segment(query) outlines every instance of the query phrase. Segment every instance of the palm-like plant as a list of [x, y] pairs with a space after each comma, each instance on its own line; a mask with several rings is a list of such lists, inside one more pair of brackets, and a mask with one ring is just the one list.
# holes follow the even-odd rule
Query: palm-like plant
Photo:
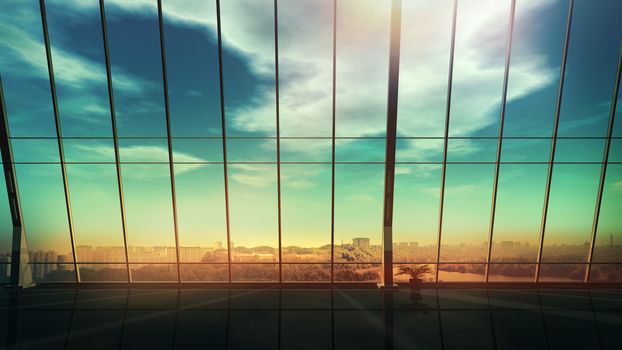
[[424, 275], [432, 272], [432, 268], [427, 264], [415, 264], [417, 265], [407, 266], [403, 265], [399, 266], [397, 275], [408, 275], [413, 280], [421, 280]]

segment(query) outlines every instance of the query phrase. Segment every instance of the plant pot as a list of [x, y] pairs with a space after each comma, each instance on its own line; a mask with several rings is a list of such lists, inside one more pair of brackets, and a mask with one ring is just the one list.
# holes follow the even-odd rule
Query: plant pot
[[420, 279], [415, 279], [411, 278], [410, 280], [409, 278], [409, 284], [411, 289], [415, 290], [420, 288], [422, 284], [422, 280]]

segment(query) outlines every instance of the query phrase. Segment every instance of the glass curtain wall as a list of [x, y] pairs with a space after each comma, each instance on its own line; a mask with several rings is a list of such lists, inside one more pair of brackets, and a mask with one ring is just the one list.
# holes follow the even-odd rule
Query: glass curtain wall
[[[0, 71], [15, 168], [34, 279], [39, 282], [380, 282], [381, 267], [391, 0], [311, 0], [295, 1], [253, 0], [29, 1], [5, 0], [0, 5]], [[393, 246], [394, 274], [401, 265], [427, 264], [433, 267], [425, 282], [622, 282], [622, 226], [616, 215], [621, 208], [622, 123], [610, 114], [622, 36], [616, 13], [622, 12], [622, 5], [616, 0], [589, 2], [562, 0], [403, 0], [396, 152]], [[0, 282], [9, 279], [11, 231], [6, 189], [2, 181], [0, 209]]]

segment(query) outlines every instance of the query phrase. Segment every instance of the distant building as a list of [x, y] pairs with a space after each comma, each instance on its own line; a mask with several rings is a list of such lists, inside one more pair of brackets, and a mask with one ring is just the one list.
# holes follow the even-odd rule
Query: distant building
[[68, 270], [68, 264], [72, 262], [74, 260], [67, 255], [58, 255], [56, 261], [57, 259], [57, 265], [51, 265], [54, 266], [54, 269], [50, 271], [46, 271], [46, 274], [57, 269], [60, 270]]
[[419, 243], [417, 242], [409, 242], [408, 244], [410, 248], [417, 248], [419, 247]]
[[218, 250], [223, 249], [223, 243], [220, 241], [214, 241], [213, 246], [214, 250]]
[[353, 246], [358, 247], [363, 249], [371, 247], [370, 246], [370, 239], [368, 238], [364, 238], [358, 237], [352, 239], [353, 243]]
[[202, 257], [201, 249], [197, 246], [198, 247], [179, 247], [180, 253], [180, 261], [187, 262], [193, 262], [200, 261]]
[[32, 264], [33, 278], [44, 278], [48, 274], [53, 271], [57, 270], [57, 262], [60, 257], [67, 257], [64, 255], [59, 256], [57, 252], [53, 250], [45, 251], [40, 250], [29, 253], [31, 263], [32, 262], [36, 262], [37, 264]]
[[512, 250], [514, 247], [514, 242], [512, 241], [502, 241], [501, 244], [501, 248], [505, 250]]

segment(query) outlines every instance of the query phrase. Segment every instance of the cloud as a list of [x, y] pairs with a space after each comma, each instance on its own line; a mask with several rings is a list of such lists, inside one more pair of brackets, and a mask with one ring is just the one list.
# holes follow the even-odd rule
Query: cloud
[[[332, 121], [332, 0], [302, 0], [294, 2], [279, 2], [279, 34], [280, 101], [282, 136], [331, 136]], [[360, 0], [339, 2], [337, 11], [336, 123], [338, 136], [383, 136], [385, 129], [390, 1]], [[501, 99], [509, 1], [489, 0], [472, 4], [459, 3], [451, 131], [454, 134], [471, 135], [498, 120], [497, 107]], [[438, 135], [444, 126], [451, 2], [405, 2], [403, 12], [398, 132], [403, 135]], [[266, 82], [275, 77], [273, 0], [222, 0], [223, 46], [244, 60], [253, 75]], [[235, 129], [246, 133], [274, 134], [275, 93], [269, 82], [253, 96], [226, 114]], [[534, 51], [512, 64], [508, 102], [542, 89], [553, 81], [557, 67], [547, 67], [545, 54]], [[77, 90], [103, 82], [102, 66], [61, 48], [54, 51], [59, 79]], [[178, 25], [200, 27], [215, 36], [215, 4], [207, 1], [163, 1], [164, 17]], [[2, 26], [2, 31], [22, 40], [18, 46], [13, 41], [3, 41], [10, 48], [3, 60], [19, 59], [39, 74], [47, 69], [31, 52], [43, 50], [34, 34], [19, 28], [38, 28], [36, 20], [23, 16], [21, 27]], [[107, 12], [122, 11], [134, 16], [155, 16], [156, 0], [107, 0]], [[241, 166], [231, 174], [234, 180], [256, 187], [270, 184], [273, 176], [265, 174], [265, 167]], [[139, 95], [151, 84], [115, 66], [115, 87]], [[412, 141], [401, 151], [413, 159], [425, 158], [439, 146], [431, 143]], [[529, 17], [551, 5], [555, 1], [521, 1], [516, 17]], [[74, 109], [84, 106], [94, 114], [103, 113], [107, 108], [96, 103], [88, 103], [89, 93], [85, 90], [80, 100], [75, 100]], [[76, 0], [56, 2], [67, 9], [80, 12], [97, 6], [97, 3]], [[477, 146], [466, 140], [457, 152], [475, 152]], [[299, 152], [320, 153], [323, 147], [293, 147]], [[157, 149], [134, 148], [131, 152], [158, 152]]]
[[[131, 170], [123, 173], [123, 177], [128, 176], [134, 178], [151, 178], [166, 177], [170, 176], [169, 168], [160, 163], [168, 163], [168, 148], [161, 146], [130, 145], [132, 146], [119, 146], [119, 152], [121, 157], [122, 167], [130, 168]], [[192, 163], [179, 167], [175, 168], [175, 175], [182, 175], [202, 167], [202, 164], [193, 164], [196, 163], [204, 163], [208, 160], [191, 155], [184, 152], [174, 151], [173, 158], [175, 163]], [[93, 144], [77, 144], [73, 150], [77, 153], [89, 154], [89, 159], [109, 159], [111, 152], [110, 145], [104, 144]], [[133, 163], [131, 164], [123, 165], [123, 163]], [[136, 163], [148, 163], [146, 164], [134, 164]], [[85, 174], [89, 177], [93, 174]]]
[[259, 188], [276, 187], [276, 165], [254, 164], [237, 164], [228, 166], [229, 172], [229, 179], [243, 185], [255, 188]]
[[[305, 0], [292, 3], [282, 1], [279, 5], [279, 48], [281, 128], [284, 134], [304, 136], [329, 136], [331, 128], [332, 80], [332, 0]], [[339, 1], [337, 12], [337, 130], [347, 136], [383, 135], [385, 126], [390, 1], [360, 1]], [[509, 10], [509, 1], [485, 0], [472, 5], [465, 2], [459, 5], [454, 84], [454, 95], [451, 130], [453, 134], [469, 135], [495, 122], [498, 117], [497, 108], [500, 101]], [[400, 115], [399, 128], [401, 134], [436, 134], [443, 126], [443, 115], [437, 113], [444, 110], [447, 76], [451, 5], [450, 1], [425, 3], [409, 2], [404, 5], [402, 36], [402, 68], [400, 72]], [[231, 0], [221, 3], [224, 47], [245, 59], [252, 73], [263, 79], [272, 79], [274, 74], [274, 32], [273, 1]], [[246, 132], [274, 134], [275, 98], [273, 88], [267, 83], [267, 87], [227, 114], [235, 128]], [[508, 102], [545, 87], [554, 80], [555, 68], [545, 66], [545, 56], [536, 52], [512, 64]], [[187, 0], [183, 1], [163, 1], [164, 17], [180, 25], [203, 26], [215, 34], [215, 5], [209, 2]], [[153, 16], [156, 10], [156, 2], [149, 0], [108, 0], [107, 5], [111, 11], [126, 11], [138, 15]], [[528, 17], [552, 4], [555, 0], [541, 1], [521, 1], [516, 17]], [[73, 5], [92, 6], [86, 3], [74, 0]]]

